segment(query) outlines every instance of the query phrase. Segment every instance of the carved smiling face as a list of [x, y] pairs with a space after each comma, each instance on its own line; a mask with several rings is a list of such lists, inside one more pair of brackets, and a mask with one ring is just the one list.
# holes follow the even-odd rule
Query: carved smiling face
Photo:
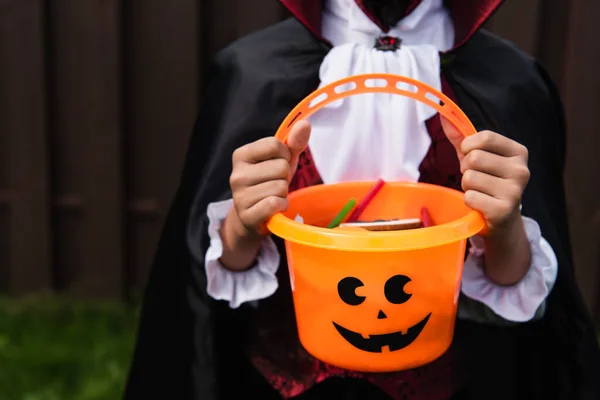
[[[335, 251], [288, 242], [286, 244], [298, 334], [301, 344], [314, 357], [334, 366], [362, 372], [385, 372], [406, 370], [427, 364], [443, 355], [452, 343], [466, 242], [452, 243], [437, 248], [390, 252], [350, 251]], [[324, 246], [339, 233], [328, 230], [330, 236], [324, 238]], [[386, 235], [372, 233], [369, 237], [377, 243]], [[392, 219], [385, 214], [382, 218]]]
[[[360, 350], [373, 353], [381, 353], [386, 346], [391, 352], [403, 349], [413, 343], [417, 338], [429, 320], [431, 313], [428, 313], [421, 321], [410, 327], [401, 327], [397, 330], [392, 332], [380, 334], [370, 334], [366, 337], [362, 334], [343, 326], [333, 321], [333, 324], [339, 334], [351, 345]], [[383, 288], [384, 294], [391, 307], [406, 303], [413, 296], [405, 291], [405, 287], [412, 280], [404, 275], [394, 275], [387, 280]], [[356, 290], [364, 286], [363, 282], [359, 279], [355, 277], [346, 277], [339, 281], [337, 288], [340, 299], [349, 306], [360, 306], [367, 298], [358, 294]], [[388, 317], [384, 309], [373, 309], [373, 319], [388, 319]]]

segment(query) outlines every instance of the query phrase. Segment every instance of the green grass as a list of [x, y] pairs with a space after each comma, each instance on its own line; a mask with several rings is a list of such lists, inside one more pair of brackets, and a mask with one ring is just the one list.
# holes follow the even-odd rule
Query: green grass
[[116, 400], [121, 398], [132, 350], [137, 319], [136, 308], [119, 303], [71, 301], [53, 298], [32, 298], [24, 300], [0, 299], [0, 400]]
[[38, 297], [21, 300], [0, 299], [0, 400], [117, 400], [121, 398], [132, 350], [137, 319], [137, 308], [114, 302], [86, 302], [46, 297]]

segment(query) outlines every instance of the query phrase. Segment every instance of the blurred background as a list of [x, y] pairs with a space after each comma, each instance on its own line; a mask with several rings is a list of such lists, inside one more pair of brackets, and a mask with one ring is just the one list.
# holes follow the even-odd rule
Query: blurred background
[[[201, 104], [212, 100], [201, 96], [212, 55], [236, 38], [288, 17], [276, 0], [0, 0], [0, 400], [99, 400], [120, 398], [134, 339], [138, 306], [160, 230], [176, 187], [195, 116]], [[577, 278], [590, 311], [600, 324], [600, 185], [595, 183], [600, 173], [600, 135], [596, 126], [600, 105], [600, 48], [597, 42], [597, 22], [600, 18], [600, 2], [592, 0], [509, 0], [486, 26], [540, 60], [557, 83], [564, 100], [568, 124], [567, 198]]]

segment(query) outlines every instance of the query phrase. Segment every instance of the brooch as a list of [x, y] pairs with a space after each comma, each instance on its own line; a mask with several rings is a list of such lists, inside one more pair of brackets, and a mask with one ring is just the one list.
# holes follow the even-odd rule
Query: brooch
[[396, 51], [400, 47], [401, 41], [399, 38], [390, 36], [381, 36], [375, 40], [374, 48], [381, 51]]

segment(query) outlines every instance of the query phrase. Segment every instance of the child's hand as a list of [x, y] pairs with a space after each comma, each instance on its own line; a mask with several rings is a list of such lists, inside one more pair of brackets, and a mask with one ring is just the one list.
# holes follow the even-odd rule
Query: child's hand
[[465, 193], [465, 203], [470, 207], [482, 213], [486, 220], [489, 230], [485, 236], [493, 236], [497, 233], [514, 231], [514, 227], [522, 223], [520, 209], [522, 195], [529, 180], [530, 174], [527, 164], [528, 158], [528, 151], [524, 146], [500, 134], [489, 131], [482, 131], [465, 138], [446, 120], [442, 117], [442, 124], [447, 137], [455, 148], [459, 159], [463, 176], [462, 181], [462, 187]]
[[288, 138], [287, 145], [273, 137], [265, 138], [239, 148], [232, 155], [233, 167], [230, 182], [234, 206], [223, 223], [220, 234], [222, 239], [223, 253], [219, 260], [225, 268], [235, 271], [244, 271], [253, 265], [261, 246], [261, 238], [265, 234], [264, 223], [277, 212], [285, 211], [288, 206], [287, 196], [289, 182], [295, 173], [300, 155], [307, 145], [311, 133], [310, 123], [300, 120], [292, 129]]
[[286, 144], [273, 137], [265, 138], [239, 148], [232, 154], [233, 168], [230, 178], [230, 184], [236, 213], [242, 226], [251, 234], [263, 234], [263, 224], [272, 216], [278, 212], [285, 211], [288, 206], [287, 196], [289, 183], [296, 170], [300, 154], [307, 146], [311, 131], [310, 124], [304, 120], [295, 124], [290, 133]]
[[461, 164], [461, 172], [463, 173], [462, 186], [465, 193], [465, 203], [470, 207], [482, 213], [486, 219], [488, 230], [482, 234], [485, 248], [485, 272], [490, 279], [500, 285], [514, 285], [526, 275], [531, 263], [531, 251], [520, 210], [521, 198], [531, 175], [527, 166], [528, 152], [524, 146], [499, 134], [489, 131], [482, 131], [465, 138], [446, 120], [442, 118], [443, 129], [456, 151]]

